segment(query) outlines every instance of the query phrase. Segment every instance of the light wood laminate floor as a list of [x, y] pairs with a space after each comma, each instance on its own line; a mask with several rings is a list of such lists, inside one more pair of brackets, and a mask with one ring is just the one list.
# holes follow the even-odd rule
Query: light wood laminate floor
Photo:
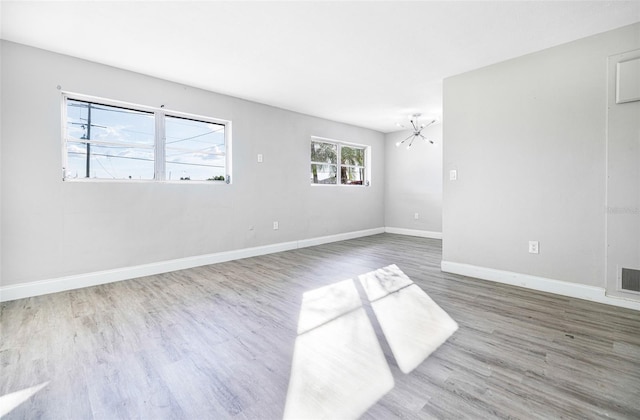
[[44, 387], [8, 414], [7, 418], [102, 419], [131, 418], [168, 419], [238, 418], [243, 419], [280, 419], [283, 415], [303, 293], [394, 263], [459, 324], [459, 330], [410, 374], [400, 372], [378, 326], [373, 325], [393, 376], [394, 387], [362, 416], [367, 419], [414, 418], [541, 418], [640, 418], [640, 312], [518, 288], [440, 272], [441, 244], [439, 240], [384, 234], [54, 294], [2, 303], [1, 307], [0, 396], [44, 383]]

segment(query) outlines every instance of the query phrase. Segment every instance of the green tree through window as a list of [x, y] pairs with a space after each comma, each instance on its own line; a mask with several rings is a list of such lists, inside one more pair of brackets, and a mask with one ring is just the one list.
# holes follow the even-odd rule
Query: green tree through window
[[336, 142], [318, 138], [312, 138], [311, 145], [311, 184], [317, 184], [334, 185], [338, 184], [345, 185], [368, 185], [366, 180], [367, 172], [367, 146], [358, 146]]

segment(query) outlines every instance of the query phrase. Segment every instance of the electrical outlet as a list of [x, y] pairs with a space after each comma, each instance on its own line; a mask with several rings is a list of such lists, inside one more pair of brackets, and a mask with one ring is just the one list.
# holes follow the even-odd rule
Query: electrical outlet
[[529, 253], [534, 254], [539, 254], [539, 242], [537, 241], [529, 241]]
[[263, 161], [263, 154], [258, 154], [257, 157], [257, 161], [258, 163], [262, 163]]
[[274, 221], [273, 224], [273, 230], [278, 230], [279, 228], [279, 223], [278, 221]]
[[417, 213], [414, 213], [414, 220], [418, 220], [419, 218], [419, 213], [415, 212]]

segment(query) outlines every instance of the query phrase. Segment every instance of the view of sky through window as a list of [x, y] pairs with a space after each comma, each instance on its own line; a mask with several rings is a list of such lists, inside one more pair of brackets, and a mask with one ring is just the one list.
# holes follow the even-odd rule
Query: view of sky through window
[[67, 99], [66, 109], [67, 113], [67, 163], [65, 177], [70, 178], [130, 179], [153, 180], [155, 171], [155, 149], [156, 145], [155, 118], [164, 118], [164, 133], [158, 133], [161, 139], [160, 146], [165, 148], [166, 159], [164, 180], [225, 180], [226, 151], [225, 140], [225, 125], [172, 116], [157, 115], [152, 112], [131, 109], [72, 99]]
[[[67, 104], [67, 177], [72, 178], [141, 179], [154, 179], [154, 147], [155, 125], [153, 113], [134, 110], [68, 99]], [[82, 142], [90, 139], [90, 143]]]
[[175, 117], [167, 116], [165, 120], [166, 143], [166, 171], [168, 180], [183, 179], [204, 180], [225, 175], [225, 146], [224, 125], [205, 122]]

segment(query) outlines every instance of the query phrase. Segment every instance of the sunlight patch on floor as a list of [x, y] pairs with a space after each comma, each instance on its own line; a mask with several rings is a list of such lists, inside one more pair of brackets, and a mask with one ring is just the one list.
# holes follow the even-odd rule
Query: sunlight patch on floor
[[28, 399], [50, 383], [48, 381], [38, 385], [27, 388], [0, 396], [0, 418], [6, 415], [21, 404], [28, 400]]
[[[394, 387], [394, 379], [372, 325], [372, 320], [365, 310], [354, 280], [349, 279], [304, 293], [298, 323], [298, 336], [295, 343], [290, 380], [284, 414], [285, 419], [339, 418], [344, 419], [359, 417]], [[394, 264], [357, 277], [365, 293], [361, 298], [368, 301], [382, 330], [400, 370], [405, 374], [411, 372], [457, 330], [458, 324]]]
[[375, 333], [361, 302], [352, 279], [306, 293], [303, 297], [298, 336], [295, 345], [291, 375], [284, 415], [284, 419], [337, 418], [357, 418], [394, 386], [393, 378]]
[[350, 279], [320, 288], [309, 291], [303, 294], [301, 309], [298, 322], [298, 333], [299, 335], [330, 321], [336, 319], [350, 311], [360, 308], [362, 305], [359, 295], [353, 283], [353, 280]]
[[392, 265], [359, 277], [377, 319], [382, 329], [400, 370], [404, 373], [409, 373], [419, 365], [434, 351], [448, 339], [458, 328], [457, 323], [426, 294], [420, 287], [415, 284], [396, 266]]

